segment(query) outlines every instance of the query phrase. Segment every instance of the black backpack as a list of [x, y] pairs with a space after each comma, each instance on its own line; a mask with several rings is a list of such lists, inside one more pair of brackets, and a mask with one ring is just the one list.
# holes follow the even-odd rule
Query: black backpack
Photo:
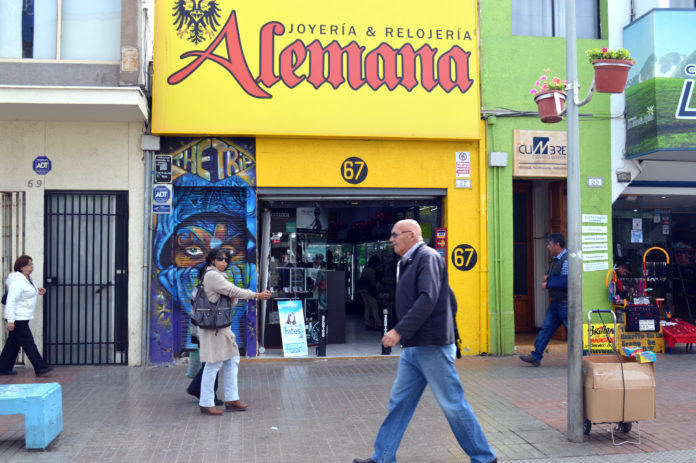
[[6, 305], [8, 293], [7, 290], [6, 290], [2, 296], [1, 300], [0, 301], [3, 304], [1, 305]]

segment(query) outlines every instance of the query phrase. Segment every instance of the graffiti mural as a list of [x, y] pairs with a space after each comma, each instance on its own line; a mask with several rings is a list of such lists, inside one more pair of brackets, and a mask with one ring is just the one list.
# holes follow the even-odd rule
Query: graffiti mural
[[[232, 251], [233, 258], [227, 270], [229, 278], [237, 286], [256, 290], [256, 190], [255, 145], [253, 139], [245, 138], [226, 139], [220, 138], [162, 138], [161, 152], [172, 156], [173, 205], [171, 214], [159, 214], [155, 215], [152, 252], [153, 260], [150, 325], [150, 361], [156, 364], [171, 362], [183, 351], [194, 348], [190, 335], [190, 295], [197, 282], [197, 274], [209, 250], [221, 246]], [[231, 329], [235, 332], [239, 346], [250, 356], [256, 356], [256, 304], [252, 301], [240, 301]]]

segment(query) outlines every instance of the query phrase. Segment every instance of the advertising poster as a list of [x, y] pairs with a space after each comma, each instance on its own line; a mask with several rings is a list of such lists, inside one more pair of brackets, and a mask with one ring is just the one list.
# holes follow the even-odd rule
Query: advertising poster
[[696, 146], [696, 108], [694, 94], [694, 84], [696, 76], [696, 29], [694, 25], [696, 10], [676, 10], [655, 10], [632, 23], [624, 32], [624, 47], [629, 50], [636, 63], [629, 72], [626, 90], [626, 157], [631, 158], [662, 151], [667, 152], [693, 150]]
[[296, 228], [298, 232], [315, 232], [317, 233], [326, 232], [328, 228], [328, 210], [317, 207], [298, 207], [296, 210]]
[[278, 302], [278, 310], [283, 348], [284, 357], [304, 357], [308, 356], [308, 350], [307, 341], [305, 333], [305, 323], [302, 304], [302, 300], [284, 300]]

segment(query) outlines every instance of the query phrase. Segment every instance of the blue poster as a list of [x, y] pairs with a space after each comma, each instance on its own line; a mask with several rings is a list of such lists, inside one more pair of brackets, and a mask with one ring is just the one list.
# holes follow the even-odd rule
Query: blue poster
[[302, 304], [302, 300], [279, 300], [278, 305], [279, 317], [283, 347], [284, 357], [304, 357], [308, 356], [308, 352], [307, 341], [305, 333], [305, 324]]

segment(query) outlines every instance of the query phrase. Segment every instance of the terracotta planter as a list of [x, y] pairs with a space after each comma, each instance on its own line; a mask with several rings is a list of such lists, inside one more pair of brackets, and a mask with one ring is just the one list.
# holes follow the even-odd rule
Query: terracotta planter
[[595, 71], [595, 91], [602, 93], [623, 93], [627, 81], [627, 77], [633, 62], [629, 60], [602, 59], [592, 61]]
[[538, 106], [538, 111], [541, 121], [545, 123], [556, 123], [562, 120], [561, 114], [564, 108], [566, 98], [566, 94], [562, 91], [558, 90], [554, 90], [550, 91], [547, 91], [537, 94], [534, 98]]

